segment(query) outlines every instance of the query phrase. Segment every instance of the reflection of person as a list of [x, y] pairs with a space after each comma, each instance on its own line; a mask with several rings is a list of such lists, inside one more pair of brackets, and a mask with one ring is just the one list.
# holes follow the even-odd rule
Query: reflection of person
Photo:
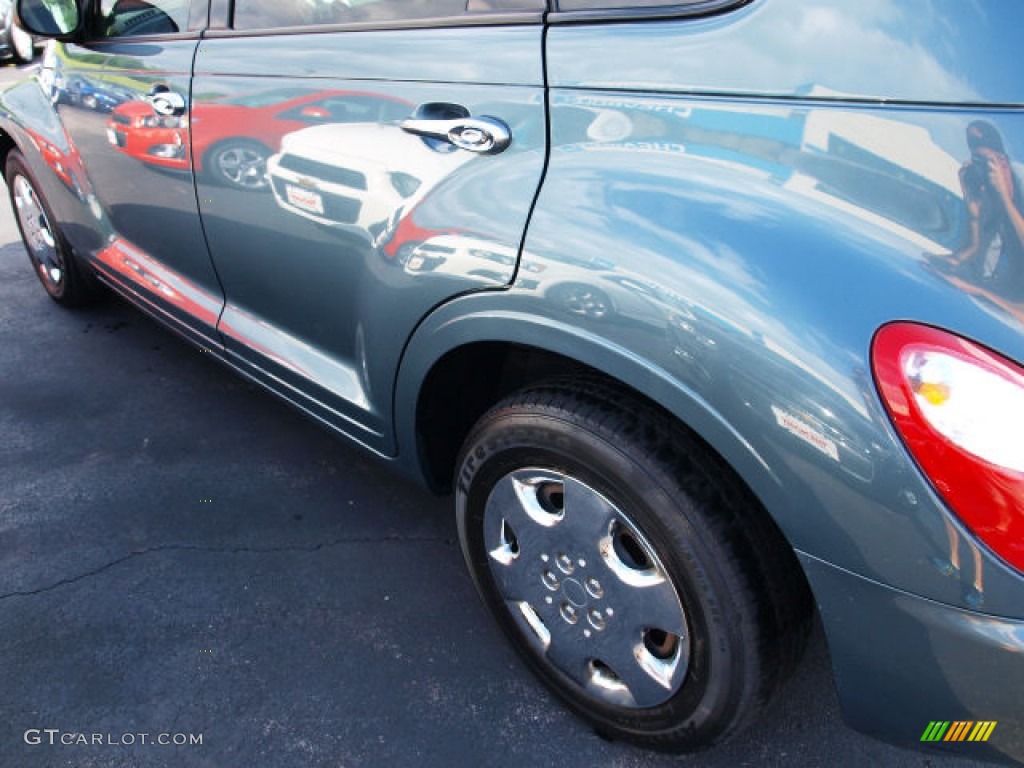
[[1014, 296], [1024, 291], [1024, 201], [1020, 182], [1013, 170], [1001, 136], [995, 126], [989, 122], [978, 119], [967, 127], [967, 141], [972, 157], [961, 167], [960, 180], [968, 216], [967, 243], [952, 256], [964, 278], [974, 281], [996, 281], [1001, 292]]

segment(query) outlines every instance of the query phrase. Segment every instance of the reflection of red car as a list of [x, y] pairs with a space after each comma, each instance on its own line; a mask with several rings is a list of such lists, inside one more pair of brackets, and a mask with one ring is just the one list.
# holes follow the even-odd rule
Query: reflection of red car
[[37, 132], [26, 128], [31, 139], [39, 150], [41, 156], [59, 179], [80, 198], [84, 198], [83, 186], [84, 172], [77, 148], [69, 141], [66, 151]]
[[[276, 89], [220, 101], [197, 104], [192, 111], [192, 155], [196, 173], [206, 172], [216, 180], [242, 189], [263, 189], [267, 187], [265, 172], [266, 158], [279, 150], [281, 138], [288, 133], [316, 124], [333, 123], [375, 122], [404, 117], [409, 114], [409, 105], [402, 101], [365, 93], [348, 91], [310, 91], [306, 89]], [[107, 125], [109, 142], [130, 156], [149, 164], [169, 169], [186, 170], [190, 169], [189, 148], [190, 131], [187, 117], [161, 117], [144, 101], [130, 101], [115, 108]]]
[[187, 145], [188, 134], [186, 117], [165, 117], [157, 115], [151, 105], [144, 101], [135, 100], [124, 103], [114, 108], [107, 126], [107, 132], [110, 143], [139, 160], [163, 167], [186, 171], [189, 167]]

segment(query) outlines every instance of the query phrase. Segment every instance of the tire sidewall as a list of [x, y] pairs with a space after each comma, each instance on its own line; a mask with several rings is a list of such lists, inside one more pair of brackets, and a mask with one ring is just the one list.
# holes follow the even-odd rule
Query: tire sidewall
[[[698, 747], [712, 742], [729, 727], [744, 681], [744, 660], [735, 634], [739, 629], [730, 608], [728, 584], [712, 566], [720, 555], [701, 533], [692, 500], [656, 467], [644, 467], [629, 456], [629, 447], [568, 421], [541, 415], [507, 415], [487, 421], [469, 437], [456, 480], [456, 510], [463, 551], [480, 595], [526, 662], [559, 696], [608, 735], [626, 738], [656, 739], [660, 735], [675, 745]], [[483, 542], [483, 510], [493, 484], [510, 472], [526, 467], [550, 468], [579, 479], [612, 501], [645, 535], [674, 582], [684, 608], [690, 633], [690, 663], [683, 685], [667, 703], [648, 709], [630, 709], [601, 702], [585, 695], [571, 679], [541, 660], [524, 639], [496, 586]]]

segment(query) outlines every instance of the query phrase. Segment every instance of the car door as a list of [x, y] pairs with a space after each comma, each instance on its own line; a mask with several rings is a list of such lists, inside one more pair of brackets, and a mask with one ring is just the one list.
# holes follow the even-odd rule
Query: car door
[[65, 229], [70, 242], [109, 280], [204, 346], [219, 345], [215, 329], [223, 299], [202, 233], [192, 173], [188, 133], [191, 66], [206, 17], [207, 0], [101, 0], [91, 6], [86, 36], [80, 43], [57, 46], [47, 63], [54, 67], [52, 99], [76, 151], [83, 177], [79, 185], [80, 213]]
[[216, 14], [195, 60], [193, 139], [201, 217], [227, 302], [219, 327], [228, 355], [243, 371], [277, 389], [305, 409], [383, 454], [394, 450], [389, 421], [394, 377], [406, 341], [419, 321], [437, 304], [468, 291], [501, 289], [512, 281], [527, 217], [545, 165], [545, 122], [542, 61], [542, 0], [433, 0], [426, 2], [399, 0], [273, 0], [235, 0], [233, 20]]

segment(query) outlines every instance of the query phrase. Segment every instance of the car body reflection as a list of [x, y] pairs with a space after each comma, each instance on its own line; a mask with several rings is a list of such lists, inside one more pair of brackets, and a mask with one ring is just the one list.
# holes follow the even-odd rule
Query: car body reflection
[[112, 236], [109, 243], [96, 254], [96, 260], [126, 284], [143, 284], [162, 300], [183, 314], [194, 316], [211, 326], [216, 324], [222, 304], [219, 298], [183, 276], [168, 269], [155, 259], [122, 237]]
[[80, 155], [74, 144], [68, 139], [65, 148], [61, 148], [57, 143], [30, 129], [25, 129], [35, 145], [39, 150], [41, 156], [59, 180], [81, 200], [85, 199], [87, 185], [85, 179], [85, 174]]
[[73, 76], [65, 81], [61, 79], [55, 82], [57, 102], [105, 113], [110, 113], [120, 105], [137, 98], [137, 94], [126, 87], [119, 87], [106, 84], [88, 77], [80, 76]]
[[476, 156], [448, 145], [434, 146], [394, 125], [365, 123], [346, 125], [332, 124], [303, 129], [288, 135], [282, 140], [282, 151], [268, 161], [268, 174], [276, 201], [283, 209], [330, 227], [342, 228], [360, 236], [369, 233], [375, 245], [388, 238], [404, 210], [411, 210], [440, 182]]
[[145, 101], [137, 100], [122, 104], [114, 109], [107, 127], [107, 136], [111, 145], [137, 159], [150, 164], [173, 170], [187, 170], [189, 166], [188, 150], [188, 117], [156, 115], [151, 105]]
[[404, 115], [408, 108], [403, 102], [357, 91], [315, 91], [299, 88], [281, 88], [246, 94], [238, 97], [197, 101], [191, 112], [191, 123], [203, 125], [201, 131], [191, 132], [187, 116], [157, 116], [149, 103], [140, 99], [121, 104], [114, 109], [107, 126], [109, 142], [126, 154], [151, 166], [172, 170], [189, 171], [194, 163], [196, 173], [206, 172], [211, 179], [232, 187], [251, 190], [266, 190], [265, 160], [279, 149], [283, 136], [303, 128], [325, 122], [339, 123], [360, 120], [374, 120]]

